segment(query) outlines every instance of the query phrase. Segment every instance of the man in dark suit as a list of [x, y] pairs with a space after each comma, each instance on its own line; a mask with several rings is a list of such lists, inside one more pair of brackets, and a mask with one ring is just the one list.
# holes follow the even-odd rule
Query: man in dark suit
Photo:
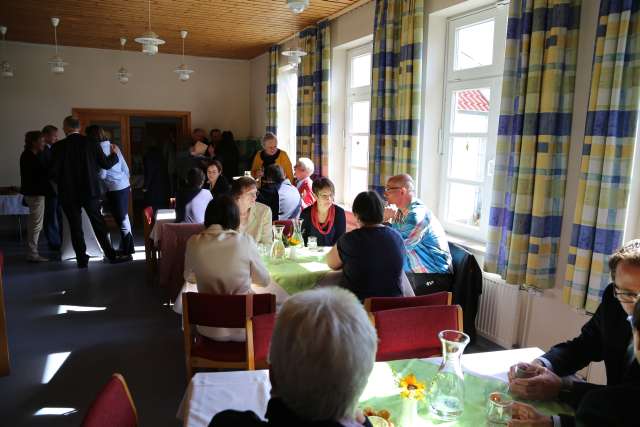
[[[583, 327], [581, 333], [577, 338], [555, 346], [548, 352], [530, 364], [520, 364], [512, 367], [509, 373], [509, 382], [511, 393], [517, 397], [533, 400], [551, 400], [558, 399], [576, 407], [581, 407], [583, 398], [589, 393], [597, 393], [603, 386], [573, 380], [571, 376], [591, 363], [604, 360], [607, 377], [607, 388], [627, 385], [640, 386], [640, 366], [634, 355], [631, 321], [634, 305], [640, 298], [640, 238], [629, 242], [610, 257], [609, 265], [613, 282], [604, 291], [602, 302], [591, 319]], [[563, 416], [555, 419], [544, 417], [535, 426], [574, 425], [575, 419]], [[523, 421], [532, 421], [525, 415]]]
[[[45, 206], [43, 230], [48, 242], [49, 249], [56, 252], [60, 251], [62, 239], [62, 213], [57, 194], [53, 192], [45, 198]], [[52, 151], [54, 145], [58, 139], [58, 128], [52, 125], [47, 125], [41, 130], [46, 144], [44, 149], [41, 154], [43, 162], [47, 168], [51, 167]]]
[[86, 253], [86, 246], [82, 229], [81, 209], [83, 208], [88, 216], [97, 239], [108, 261], [112, 262], [119, 262], [124, 259], [118, 256], [112, 246], [108, 237], [107, 228], [101, 213], [99, 199], [101, 191], [98, 173], [100, 169], [109, 169], [118, 162], [117, 153], [118, 149], [115, 145], [111, 144], [111, 154], [106, 157], [100, 146], [98, 141], [93, 141], [79, 133], [80, 127], [79, 120], [70, 116], [64, 119], [63, 128], [66, 138], [57, 142], [54, 146], [52, 154], [51, 171], [52, 177], [58, 186], [59, 199], [63, 210], [68, 219], [73, 248], [76, 254], [76, 260], [79, 268], [87, 267], [89, 257]]

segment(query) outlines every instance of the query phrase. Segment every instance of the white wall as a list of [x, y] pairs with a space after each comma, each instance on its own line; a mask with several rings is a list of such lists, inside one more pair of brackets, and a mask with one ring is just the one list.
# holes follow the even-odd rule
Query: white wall
[[250, 61], [251, 97], [251, 136], [258, 138], [264, 134], [266, 129], [266, 88], [268, 81], [269, 53], [264, 53]]
[[[0, 79], [0, 185], [19, 185], [18, 159], [23, 145], [24, 132], [38, 129], [49, 123], [61, 128], [62, 119], [71, 113], [71, 108], [108, 108], [187, 111], [192, 112], [192, 126], [209, 129], [213, 127], [232, 130], [238, 139], [251, 134], [250, 119], [251, 88], [250, 84], [250, 61], [194, 57], [186, 57], [186, 62], [196, 71], [188, 82], [180, 82], [173, 71], [181, 62], [180, 56], [164, 54], [149, 57], [139, 53], [85, 48], [63, 47], [62, 54], [69, 64], [64, 74], [55, 76], [49, 72], [47, 62], [53, 53], [53, 46], [8, 42], [6, 56], [15, 69], [15, 77], [11, 79]], [[114, 76], [123, 62], [133, 76], [127, 85], [120, 84]]]

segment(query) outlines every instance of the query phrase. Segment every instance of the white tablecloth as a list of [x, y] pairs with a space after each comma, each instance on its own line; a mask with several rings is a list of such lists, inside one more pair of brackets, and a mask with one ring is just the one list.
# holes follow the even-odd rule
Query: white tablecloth
[[[182, 419], [185, 427], [207, 427], [213, 416], [219, 412], [228, 409], [243, 411], [251, 410], [261, 417], [265, 414], [270, 395], [270, 384], [267, 370], [209, 373], [199, 373], [194, 376], [189, 384], [179, 408], [177, 418]], [[529, 362], [543, 354], [542, 350], [538, 348], [519, 349], [463, 355], [462, 360], [463, 370], [478, 375], [490, 377], [506, 382], [509, 367], [520, 362]], [[387, 365], [377, 364], [371, 376], [380, 375], [382, 368]], [[429, 358], [434, 363], [439, 363], [441, 358]], [[368, 394], [366, 388], [364, 394]]]
[[161, 225], [164, 223], [171, 223], [175, 222], [176, 217], [176, 213], [174, 209], [160, 209], [156, 211], [154, 227], [152, 229], [149, 236], [154, 242], [157, 246], [160, 240], [161, 234], [160, 236]]
[[11, 195], [0, 195], [0, 215], [27, 215], [30, 213], [30, 209], [22, 204], [23, 198], [23, 194], [13, 194]]

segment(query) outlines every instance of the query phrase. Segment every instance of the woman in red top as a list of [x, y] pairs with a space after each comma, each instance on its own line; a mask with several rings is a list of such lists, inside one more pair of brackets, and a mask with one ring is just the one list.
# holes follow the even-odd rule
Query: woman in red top
[[317, 202], [303, 210], [300, 217], [303, 221], [302, 226], [305, 244], [307, 244], [308, 237], [317, 237], [317, 246], [333, 246], [337, 241], [346, 231], [346, 219], [344, 210], [340, 207], [334, 204], [335, 188], [332, 182], [327, 178], [322, 177], [314, 182], [312, 188], [314, 194], [317, 199]]
[[298, 160], [294, 168], [294, 175], [296, 179], [296, 185], [301, 197], [301, 208], [303, 210], [312, 205], [316, 202], [316, 198], [313, 192], [312, 187], [313, 182], [310, 177], [314, 172], [314, 165], [311, 159], [304, 157], [298, 158]]

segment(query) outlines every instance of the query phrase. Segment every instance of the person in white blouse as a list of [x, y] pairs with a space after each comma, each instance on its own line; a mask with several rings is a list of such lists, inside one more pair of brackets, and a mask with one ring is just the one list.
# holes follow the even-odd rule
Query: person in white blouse
[[[187, 241], [185, 259], [184, 279], [197, 284], [198, 293], [223, 295], [244, 294], [252, 293], [251, 284], [267, 286], [270, 280], [269, 273], [262, 262], [253, 238], [237, 231], [240, 221], [240, 212], [234, 199], [228, 195], [220, 195], [208, 204], [206, 209], [204, 223], [206, 228], [200, 233], [193, 236]], [[203, 335], [218, 341], [244, 341], [246, 337], [244, 329], [230, 328], [217, 328], [198, 326], [198, 331]]]
[[256, 202], [257, 194], [257, 185], [255, 180], [250, 177], [243, 176], [233, 181], [232, 186], [231, 193], [237, 203], [240, 213], [240, 222], [239, 231], [251, 236], [255, 240], [257, 244], [271, 245], [273, 239], [272, 232], [272, 216], [271, 209], [267, 206], [261, 203]]

